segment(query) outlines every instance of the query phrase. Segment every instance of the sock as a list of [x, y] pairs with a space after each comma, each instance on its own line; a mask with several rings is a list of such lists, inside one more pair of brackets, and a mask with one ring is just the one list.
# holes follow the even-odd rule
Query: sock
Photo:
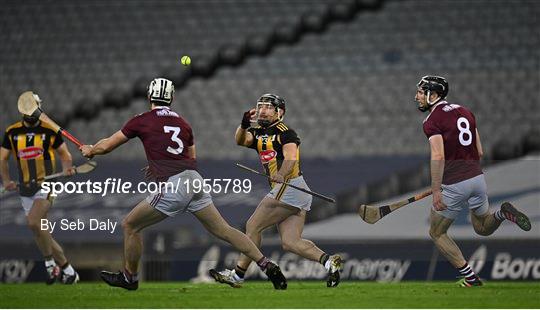
[[54, 260], [51, 256], [47, 256], [49, 257], [45, 257], [45, 266], [48, 273], [51, 274], [53, 273], [54, 269], [56, 266], [56, 264]]
[[502, 221], [506, 220], [506, 218], [500, 209], [498, 210], [494, 213], [494, 216], [497, 220]]
[[70, 262], [67, 262], [61, 267], [64, 273], [71, 276], [75, 274], [75, 270], [74, 269], [69, 263]]
[[125, 268], [123, 273], [125, 278], [127, 282], [131, 283], [136, 282], [139, 280], [138, 275], [138, 273], [131, 273], [126, 269]]
[[458, 269], [459, 272], [461, 276], [465, 277], [466, 281], [469, 282], [474, 282], [477, 278], [476, 274], [474, 272], [467, 262], [463, 267], [459, 268]]
[[51, 256], [46, 256], [48, 257], [44, 257], [45, 261], [45, 266], [47, 269], [52, 268], [55, 266], [56, 266], [56, 264], [54, 260]]
[[329, 255], [325, 253], [324, 253], [320, 256], [319, 261], [319, 263], [323, 265], [323, 267], [328, 260], [330, 256], [331, 255]]
[[248, 270], [241, 267], [238, 264], [235, 268], [235, 272], [238, 277], [242, 279], [245, 277], [245, 274], [246, 272]]
[[267, 257], [263, 256], [260, 260], [257, 261], [257, 265], [261, 268], [261, 270], [265, 271], [265, 270], [270, 262], [270, 261]]
[[56, 264], [52, 256], [46, 256], [45, 258], [44, 256], [46, 270], [49, 275], [57, 276], [56, 272], [55, 271]]

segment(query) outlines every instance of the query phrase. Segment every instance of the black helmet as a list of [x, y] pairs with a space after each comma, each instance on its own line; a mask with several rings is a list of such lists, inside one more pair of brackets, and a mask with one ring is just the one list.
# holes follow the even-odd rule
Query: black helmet
[[263, 95], [259, 98], [257, 102], [267, 102], [271, 104], [276, 108], [276, 111], [281, 108], [284, 112], [285, 110], [285, 100], [281, 97], [277, 95], [268, 93]]
[[[285, 110], [285, 100], [281, 97], [277, 95], [268, 93], [263, 95], [258, 99], [257, 104], [268, 104], [272, 105], [275, 109], [276, 113], [279, 113], [279, 109], [283, 110], [283, 114], [277, 118], [282, 121]], [[272, 124], [269, 122], [271, 121], [259, 119], [257, 114], [257, 121], [259, 125], [263, 127], [267, 127]]]
[[[418, 88], [422, 89], [425, 93], [427, 97], [427, 101], [429, 106], [431, 106], [440, 100], [445, 99], [448, 94], [449, 89], [449, 85], [447, 81], [444, 77], [428, 75], [421, 78], [417, 85]], [[432, 92], [438, 93], [440, 99], [434, 102], [429, 102], [429, 97]], [[430, 107], [423, 107], [425, 108], [418, 107], [423, 112], [427, 111]]]
[[428, 76], [430, 75], [424, 77], [418, 82], [417, 86], [425, 91], [436, 92], [443, 100], [448, 94], [449, 87], [448, 83], [444, 77], [436, 76]]

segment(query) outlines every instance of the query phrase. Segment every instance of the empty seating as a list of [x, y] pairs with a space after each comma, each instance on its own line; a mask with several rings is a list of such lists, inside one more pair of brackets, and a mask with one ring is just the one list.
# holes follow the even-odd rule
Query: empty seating
[[[540, 116], [534, 99], [540, 85], [539, 28], [540, 3], [533, 1], [436, 1], [427, 6], [420, 0], [386, 1], [381, 10], [361, 12], [348, 22], [330, 23], [325, 32], [304, 34], [296, 44], [274, 46], [270, 55], [249, 57], [238, 67], [221, 67], [209, 78], [193, 77], [184, 88], [178, 88], [174, 107], [192, 123], [198, 145], [198, 156], [205, 158], [239, 158], [245, 155], [235, 144], [232, 137], [243, 111], [253, 107], [258, 96], [266, 92], [275, 92], [285, 97], [288, 103], [286, 121], [301, 135], [303, 156], [327, 157], [381, 154], [425, 154], [426, 148], [421, 126], [424, 115], [417, 113], [414, 100], [415, 84], [424, 74], [439, 74], [447, 77], [451, 88], [449, 100], [468, 106], [475, 112], [486, 149], [508, 135], [520, 136], [538, 124]], [[6, 3], [1, 13], [3, 43], [0, 48], [3, 59], [0, 80], [4, 111], [0, 117], [3, 125], [17, 117], [15, 102], [18, 94], [26, 89], [34, 89], [43, 97], [49, 110], [60, 116], [69, 112], [77, 101], [97, 102], [113, 91], [127, 92], [154, 76], [175, 74], [186, 69], [179, 64], [179, 56], [189, 54], [195, 65], [198, 60], [216, 55], [222, 46], [240, 44], [249, 38], [268, 35], [278, 26], [297, 24], [304, 14], [321, 14], [335, 2], [283, 1], [235, 1], [189, 2], [189, 10], [182, 1], [114, 1], [108, 3], [79, 1]], [[148, 108], [143, 99], [135, 99], [125, 109], [101, 109], [96, 119], [74, 121], [68, 128], [78, 134], [82, 140], [91, 142], [120, 128], [126, 119]], [[437, 18], [425, 18], [435, 11]], [[143, 153], [128, 155], [141, 158]]]

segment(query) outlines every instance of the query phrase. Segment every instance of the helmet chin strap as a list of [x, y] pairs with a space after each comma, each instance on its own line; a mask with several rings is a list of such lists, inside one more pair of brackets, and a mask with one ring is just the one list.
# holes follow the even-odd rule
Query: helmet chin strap
[[435, 102], [431, 103], [433, 102], [430, 102], [430, 97], [431, 93], [430, 90], [427, 90], [426, 97], [426, 101], [428, 104], [428, 106], [432, 106]]
[[421, 112], [425, 112], [429, 110], [432, 106], [441, 100], [443, 98], [438, 98], [432, 102], [431, 103], [429, 97], [430, 99], [431, 92], [430, 90], [426, 90], [425, 92], [427, 107], [421, 106], [418, 107], [418, 108]]
[[442, 99], [443, 98], [438, 97], [435, 101], [431, 102], [430, 102], [429, 98], [430, 98], [431, 93], [428, 89], [427, 94], [426, 102], [427, 102], [429, 107], [431, 107]]

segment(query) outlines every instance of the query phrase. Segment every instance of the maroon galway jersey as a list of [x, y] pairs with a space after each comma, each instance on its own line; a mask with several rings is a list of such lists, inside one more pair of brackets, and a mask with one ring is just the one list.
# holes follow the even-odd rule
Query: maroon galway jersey
[[456, 104], [451, 104], [445, 101], [441, 101], [433, 109], [424, 121], [423, 125], [423, 129], [428, 139], [435, 135], [441, 135], [444, 143], [445, 163], [443, 179], [442, 183], [446, 185], [457, 183], [476, 176], [482, 174], [476, 142], [476, 121], [474, 115], [468, 109]]
[[138, 115], [129, 120], [121, 130], [125, 136], [131, 139], [137, 137], [142, 140], [148, 162], [150, 171], [155, 178], [160, 181], [166, 180], [170, 177], [188, 169], [196, 170], [196, 160], [192, 158], [188, 157], [188, 147], [194, 145], [194, 139], [191, 127], [184, 119], [175, 112], [166, 107], [159, 107], [149, 111]]

